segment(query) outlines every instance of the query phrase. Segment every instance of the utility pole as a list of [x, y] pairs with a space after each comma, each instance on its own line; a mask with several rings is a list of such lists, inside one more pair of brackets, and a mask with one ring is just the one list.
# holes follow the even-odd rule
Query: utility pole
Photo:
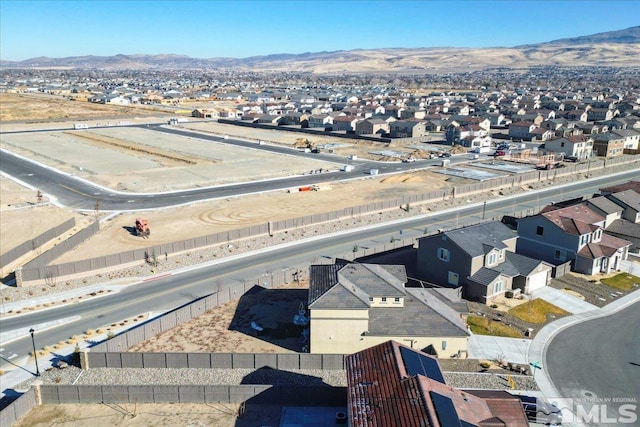
[[35, 360], [36, 368], [36, 376], [39, 377], [40, 375], [40, 373], [38, 365], [37, 355], [34, 338], [34, 332], [35, 332], [33, 328], [32, 327], [29, 331], [29, 332], [31, 336], [32, 344], [33, 348], [33, 352]]

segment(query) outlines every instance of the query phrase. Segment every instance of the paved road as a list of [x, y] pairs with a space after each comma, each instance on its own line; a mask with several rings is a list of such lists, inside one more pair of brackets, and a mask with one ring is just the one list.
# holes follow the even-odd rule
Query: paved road
[[[486, 207], [481, 203], [421, 216], [346, 233], [298, 242], [282, 247], [275, 247], [253, 254], [248, 254], [238, 258], [224, 259], [213, 265], [129, 287], [126, 291], [73, 305], [35, 313], [17, 318], [3, 320], [3, 332], [18, 329], [28, 330], [31, 326], [77, 315], [82, 319], [38, 334], [38, 346], [54, 344], [75, 334], [81, 334], [89, 328], [93, 329], [145, 312], [157, 312], [176, 307], [213, 292], [220, 286], [225, 286], [241, 280], [256, 278], [268, 272], [316, 263], [322, 258], [332, 257], [337, 254], [350, 252], [355, 243], [362, 248], [378, 246], [389, 242], [391, 238], [418, 238], [424, 234], [425, 229], [453, 229], [465, 224], [481, 222], [484, 214], [489, 218], [524, 209], [535, 207], [537, 203], [544, 204], [552, 200], [558, 200], [558, 189], [550, 188], [537, 192], [528, 192], [511, 197], [499, 198], [488, 201]], [[582, 181], [563, 188], [563, 193], [569, 198], [591, 193], [601, 186], [628, 180], [630, 175], [624, 174]], [[31, 349], [31, 343], [26, 337], [4, 346], [6, 353], [25, 355]]]
[[[598, 399], [598, 405], [604, 404], [609, 418], [617, 418], [620, 405], [629, 402], [604, 402], [608, 398], [635, 399], [635, 415], [639, 417], [635, 422], [629, 424], [605, 421], [597, 418], [592, 419], [592, 425], [602, 426], [609, 425], [640, 425], [640, 342], [638, 331], [640, 324], [640, 302], [636, 302], [615, 314], [579, 323], [559, 332], [548, 345], [546, 356], [546, 370], [561, 398], [579, 399], [586, 403], [591, 399]], [[599, 417], [603, 415], [603, 406], [597, 409]]]
[[[432, 167], [439, 164], [441, 160], [421, 160], [414, 163], [380, 162], [365, 160], [350, 161], [355, 169], [349, 172], [338, 172], [339, 166], [345, 163], [345, 159], [335, 155], [306, 153], [290, 148], [272, 145], [261, 145], [232, 138], [226, 139], [219, 136], [202, 134], [181, 129], [151, 125], [149, 129], [160, 132], [201, 139], [213, 142], [252, 148], [276, 153], [335, 162], [336, 170], [330, 173], [312, 174], [276, 179], [180, 191], [148, 194], [144, 193], [119, 192], [103, 187], [31, 161], [5, 150], [0, 150], [0, 171], [18, 179], [57, 199], [59, 204], [78, 210], [94, 210], [95, 201], [99, 199], [101, 211], [121, 211], [150, 209], [187, 204], [191, 202], [278, 190], [327, 182], [367, 177], [371, 168], [376, 168], [380, 175]], [[452, 163], [468, 161], [466, 155], [452, 159]], [[146, 124], [135, 127], [147, 128]]]

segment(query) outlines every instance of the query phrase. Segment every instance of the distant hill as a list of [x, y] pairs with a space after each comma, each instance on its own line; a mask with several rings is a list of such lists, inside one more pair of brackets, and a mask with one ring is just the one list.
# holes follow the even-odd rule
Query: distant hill
[[597, 44], [606, 43], [623, 44], [640, 43], [640, 25], [622, 30], [599, 33], [591, 35], [569, 38], [560, 39], [541, 44], [551, 45], [566, 44], [576, 45], [577, 44]]
[[293, 54], [277, 54], [244, 58], [219, 58], [201, 59], [172, 54], [148, 55], [143, 54], [106, 56], [85, 56], [61, 58], [38, 57], [22, 61], [0, 61], [0, 68], [16, 68], [105, 69], [109, 70], [128, 69], [185, 69], [203, 70], [232, 69], [242, 71], [280, 71], [330, 73], [370, 73], [385, 72], [408, 73], [451, 72], [469, 71], [500, 67], [509, 68], [526, 68], [536, 66], [603, 66], [640, 67], [640, 26], [627, 29], [515, 47], [481, 48], [454, 48], [450, 47], [375, 49]]

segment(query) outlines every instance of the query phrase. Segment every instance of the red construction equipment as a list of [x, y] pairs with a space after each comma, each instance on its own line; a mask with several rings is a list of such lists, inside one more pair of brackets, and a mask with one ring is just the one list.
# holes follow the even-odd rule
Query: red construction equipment
[[148, 237], [150, 234], [150, 230], [147, 219], [140, 218], [136, 218], [135, 225], [136, 234], [137, 236]]

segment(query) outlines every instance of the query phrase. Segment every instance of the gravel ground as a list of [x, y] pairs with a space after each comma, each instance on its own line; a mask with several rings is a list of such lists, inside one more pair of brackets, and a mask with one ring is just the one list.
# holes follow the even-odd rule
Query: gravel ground
[[[310, 237], [393, 220], [417, 215], [481, 201], [489, 197], [495, 197], [495, 194], [480, 193], [473, 195], [460, 197], [454, 201], [443, 201], [420, 205], [413, 205], [409, 213], [401, 209], [397, 209], [369, 215], [305, 227], [276, 234], [272, 237], [262, 236], [213, 247], [209, 247], [170, 256], [166, 262], [163, 256], [158, 258], [159, 263], [155, 270], [156, 274], [199, 264], [205, 261], [246, 252]], [[85, 287], [102, 283], [107, 284], [111, 281], [118, 283], [131, 283], [150, 275], [150, 266], [142, 264], [138, 266], [117, 270], [102, 274], [90, 274], [85, 277], [58, 283], [54, 286], [46, 285], [21, 288], [2, 286], [2, 296], [5, 302], [19, 301], [71, 290], [80, 290]], [[556, 179], [554, 184], [549, 181], [534, 183], [525, 188], [519, 187], [507, 188], [499, 191], [499, 195], [510, 195], [530, 190], [565, 184], [579, 179], [583, 176], [570, 175]], [[616, 172], [637, 168], [637, 162], [605, 169], [607, 173]], [[603, 175], [604, 170], [593, 170], [591, 176]]]
[[[291, 385], [316, 386], [323, 385], [342, 387], [347, 385], [345, 370], [278, 370], [266, 368], [256, 370], [248, 369], [173, 369], [97, 368], [84, 371], [77, 367], [70, 366], [65, 369], [54, 368], [42, 373], [40, 378], [44, 384], [52, 385], [56, 384], [99, 385], [226, 385], [254, 384]], [[446, 372], [444, 374], [447, 384], [459, 388], [508, 389], [506, 374]], [[530, 376], [512, 375], [518, 390], [538, 390], [535, 380]], [[16, 386], [15, 390], [24, 390], [36, 379], [32, 378]]]

